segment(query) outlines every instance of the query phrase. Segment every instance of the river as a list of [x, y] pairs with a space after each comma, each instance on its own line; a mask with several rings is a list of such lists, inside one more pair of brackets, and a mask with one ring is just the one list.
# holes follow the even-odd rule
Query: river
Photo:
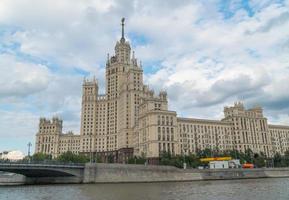
[[15, 186], [0, 186], [0, 200], [4, 200], [8, 199], [15, 200], [147, 200], [216, 200], [289, 200], [289, 179], [287, 178], [271, 179], [253, 179], [241, 180], [209, 181], [181, 182], [153, 183], [118, 184], [88, 184], [66, 185], [47, 185]]

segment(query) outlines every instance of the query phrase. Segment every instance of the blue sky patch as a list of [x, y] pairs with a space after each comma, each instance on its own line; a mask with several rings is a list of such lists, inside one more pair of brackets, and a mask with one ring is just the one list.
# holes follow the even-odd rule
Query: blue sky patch
[[129, 32], [128, 35], [129, 39], [130, 37], [132, 47], [138, 46], [142, 46], [146, 45], [150, 42], [149, 40], [145, 35], [136, 33], [137, 32]]
[[224, 0], [226, 1], [221, 0], [219, 6], [219, 12], [223, 13], [224, 19], [229, 19], [235, 15], [237, 11], [241, 10], [242, 9], [246, 11], [249, 17], [251, 17], [255, 14], [254, 10], [250, 7], [249, 0], [242, 0], [238, 1], [230, 0]]

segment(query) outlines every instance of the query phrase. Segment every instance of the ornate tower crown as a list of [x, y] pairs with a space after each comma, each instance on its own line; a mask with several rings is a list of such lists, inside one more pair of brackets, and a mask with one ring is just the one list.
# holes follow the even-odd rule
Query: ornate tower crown
[[129, 42], [126, 41], [124, 35], [124, 24], [125, 18], [122, 18], [121, 22], [122, 30], [122, 35], [120, 41], [117, 42], [115, 48], [115, 53], [117, 61], [123, 63], [129, 63], [130, 59], [131, 48]]

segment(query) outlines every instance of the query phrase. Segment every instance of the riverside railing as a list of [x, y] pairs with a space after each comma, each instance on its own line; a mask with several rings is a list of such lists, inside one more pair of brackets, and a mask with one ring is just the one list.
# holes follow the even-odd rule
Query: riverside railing
[[1, 164], [10, 165], [30, 165], [47, 166], [56, 166], [61, 167], [59, 166], [72, 167], [84, 167], [85, 164], [83, 163], [65, 162], [53, 161], [53, 160], [35, 161], [24, 160], [18, 161], [4, 160], [0, 160], [0, 166]]

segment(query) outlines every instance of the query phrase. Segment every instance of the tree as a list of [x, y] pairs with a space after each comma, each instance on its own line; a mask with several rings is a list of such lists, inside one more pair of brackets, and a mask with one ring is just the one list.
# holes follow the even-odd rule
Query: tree
[[212, 157], [214, 153], [211, 149], [207, 148], [203, 150], [197, 149], [196, 156], [199, 158], [203, 158]]
[[[247, 163], [253, 163], [254, 155], [253, 151], [251, 149], [247, 149], [245, 150], [245, 154], [244, 158]], [[257, 156], [258, 158], [258, 155]]]
[[285, 151], [284, 155], [282, 160], [283, 160], [282, 164], [284, 165], [282, 166], [289, 167], [289, 150], [288, 150], [286, 151]]
[[96, 163], [102, 163], [103, 161], [100, 155], [96, 154], [98, 155], [95, 155], [95, 159], [94, 157]]
[[111, 154], [110, 153], [107, 157], [108, 164], [109, 163], [114, 163], [114, 156]]
[[196, 168], [201, 164], [200, 159], [201, 158], [199, 158], [194, 154], [190, 153], [187, 157], [186, 155], [186, 159], [185, 157], [187, 164], [187, 166], [192, 168]]
[[135, 156], [133, 157], [128, 159], [128, 164], [144, 164], [146, 162], [146, 158], [141, 156], [142, 157]]
[[257, 167], [260, 168], [260, 167], [264, 167], [265, 165], [265, 157], [263, 153], [260, 153], [260, 155], [256, 153], [257, 154], [254, 154], [253, 164]]
[[171, 154], [169, 152], [165, 152], [165, 151], [161, 153], [160, 158], [160, 164], [163, 165], [171, 165], [173, 164], [173, 160]]
[[57, 159], [58, 161], [65, 162], [82, 163], [84, 163], [89, 162], [89, 158], [87, 156], [80, 154], [74, 154], [73, 152], [69, 151], [66, 152], [60, 155]]
[[39, 161], [52, 160], [52, 156], [47, 154], [41, 153], [36, 153], [32, 155], [31, 160], [34, 161]]
[[274, 162], [274, 167], [282, 167], [282, 156], [278, 153], [276, 153], [273, 158]]

